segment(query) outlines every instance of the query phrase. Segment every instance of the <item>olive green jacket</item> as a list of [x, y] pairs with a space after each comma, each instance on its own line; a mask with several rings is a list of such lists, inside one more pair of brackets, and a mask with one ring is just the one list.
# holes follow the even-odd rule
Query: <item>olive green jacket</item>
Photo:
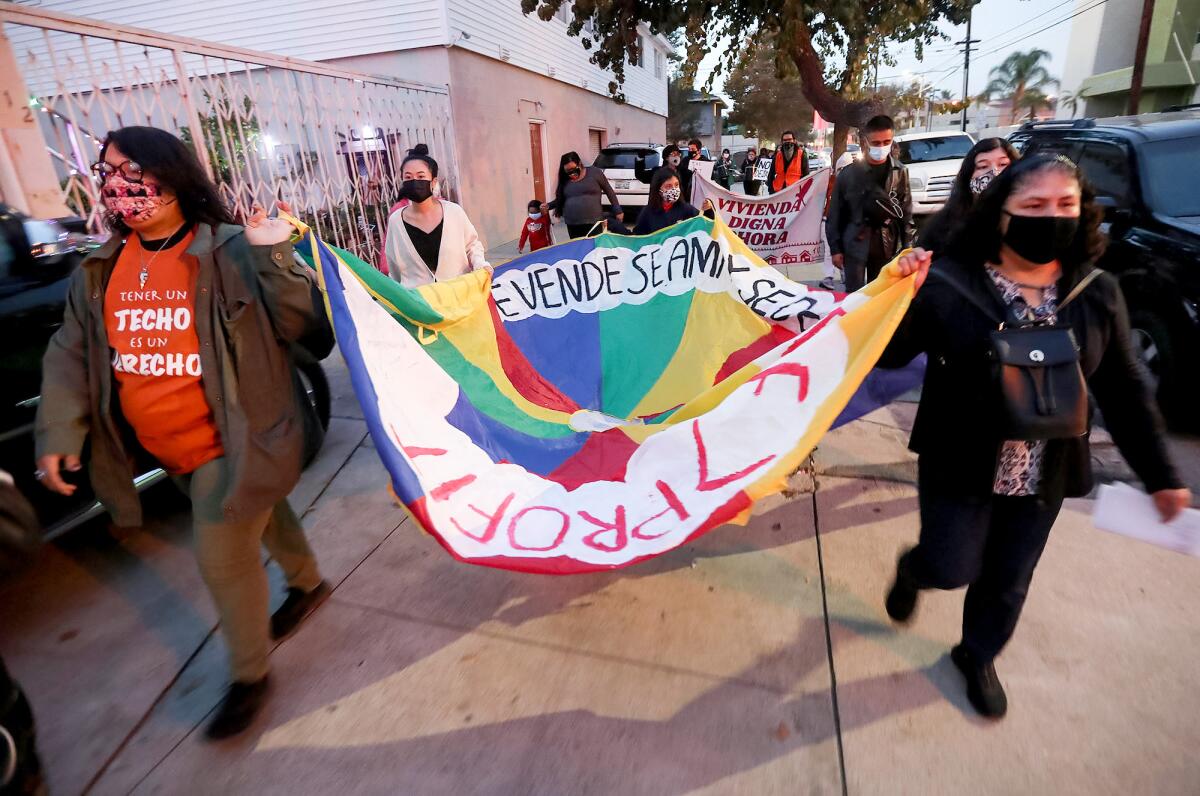
[[[200, 268], [193, 294], [195, 326], [200, 345], [203, 389], [220, 434], [230, 473], [222, 507], [228, 521], [240, 521], [272, 507], [289, 494], [302, 472], [303, 428], [298, 385], [287, 347], [317, 324], [312, 297], [313, 271], [294, 260], [291, 242], [268, 246], [249, 245], [239, 225], [198, 226], [188, 253], [197, 257]], [[141, 506], [134, 485], [133, 443], [117, 401], [103, 309], [105, 291], [123, 242], [116, 235], [81, 263], [70, 283], [62, 327], [53, 335], [43, 361], [43, 381], [35, 431], [37, 454], [81, 455], [90, 440], [88, 467], [93, 490], [119, 526], [141, 525]]]

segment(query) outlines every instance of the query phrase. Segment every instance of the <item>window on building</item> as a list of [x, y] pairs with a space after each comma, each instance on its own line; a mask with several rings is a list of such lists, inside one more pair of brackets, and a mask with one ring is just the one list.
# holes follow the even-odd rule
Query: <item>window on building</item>
[[640, 67], [645, 68], [645, 41], [643, 36], [639, 35], [637, 38], [637, 63]]
[[589, 129], [589, 149], [588, 158], [589, 162], [594, 162], [600, 154], [604, 146], [605, 131], [600, 129]]
[[663, 79], [665, 55], [661, 49], [655, 48], [654, 57], [654, 74], [657, 79]]

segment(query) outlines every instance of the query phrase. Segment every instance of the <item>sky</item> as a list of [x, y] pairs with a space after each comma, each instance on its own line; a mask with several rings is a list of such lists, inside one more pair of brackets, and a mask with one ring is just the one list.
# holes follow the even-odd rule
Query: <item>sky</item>
[[[1073, 0], [983, 0], [973, 9], [972, 38], [981, 40], [971, 58], [970, 77], [970, 92], [977, 95], [987, 84], [989, 71], [1013, 51], [1040, 48], [1052, 53], [1046, 67], [1053, 77], [1062, 78], [1073, 14], [1080, 10], [1102, 5], [1105, 0], [1087, 0], [1080, 6]], [[965, 27], [942, 23], [941, 30], [951, 38], [944, 42], [935, 42], [926, 48], [924, 61], [917, 61], [913, 47], [895, 44], [888, 49], [897, 61], [895, 68], [880, 64], [880, 82], [909, 83], [919, 77], [936, 88], [950, 90], [957, 99], [962, 93], [962, 51], [953, 44], [965, 37]], [[702, 60], [698, 74], [698, 84], [707, 79], [716, 58]], [[719, 77], [713, 86], [717, 93], [722, 93], [723, 80]], [[1101, 14], [1101, 7], [1096, 7], [1084, 14]]]

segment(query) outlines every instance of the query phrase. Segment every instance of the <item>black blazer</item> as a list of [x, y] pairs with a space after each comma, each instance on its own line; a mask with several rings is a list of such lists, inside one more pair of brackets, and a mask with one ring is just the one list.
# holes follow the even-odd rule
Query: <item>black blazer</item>
[[[1002, 409], [1000, 389], [993, 368], [989, 334], [998, 324], [933, 272], [944, 269], [1003, 317], [1004, 307], [982, 266], [969, 267], [949, 258], [935, 260], [932, 270], [878, 364], [886, 368], [902, 367], [923, 351], [929, 356], [924, 385], [909, 445], [941, 485], [951, 492], [973, 496], [990, 495], [1003, 438], [998, 421]], [[1170, 461], [1164, 443], [1162, 422], [1145, 384], [1131, 346], [1128, 314], [1117, 279], [1106, 273], [1094, 280], [1059, 314], [1058, 323], [1072, 326], [1079, 347], [1082, 371], [1116, 445], [1150, 492], [1182, 485]], [[1093, 485], [1088, 441], [1087, 437], [1048, 442], [1040, 492], [1047, 497], [1087, 495]], [[1079, 278], [1066, 274], [1057, 287], [1060, 298], [1066, 296]]]

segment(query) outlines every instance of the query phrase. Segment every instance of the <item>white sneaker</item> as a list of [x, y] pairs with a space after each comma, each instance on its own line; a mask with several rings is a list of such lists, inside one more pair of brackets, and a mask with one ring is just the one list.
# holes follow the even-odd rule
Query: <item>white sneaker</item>
[[825, 277], [819, 282], [819, 286], [824, 289], [832, 291], [836, 289], [836, 283], [834, 277]]

